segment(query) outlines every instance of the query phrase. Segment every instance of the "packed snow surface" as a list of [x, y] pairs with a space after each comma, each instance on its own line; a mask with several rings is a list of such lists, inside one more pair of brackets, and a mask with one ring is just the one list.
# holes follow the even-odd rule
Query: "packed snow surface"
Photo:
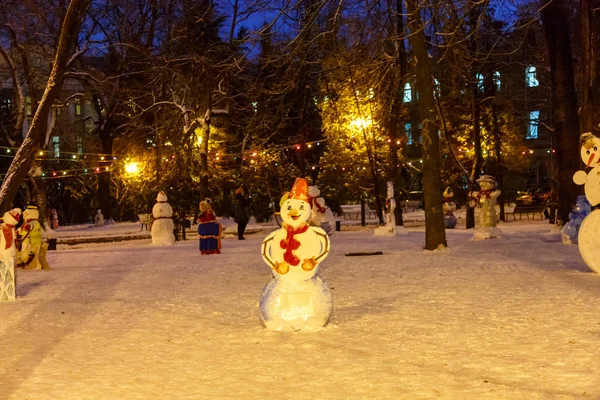
[[[501, 224], [504, 239], [474, 241], [472, 232], [463, 229], [447, 230], [449, 249], [433, 252], [423, 251], [424, 228], [408, 228], [408, 235], [392, 238], [374, 237], [372, 228], [338, 232], [331, 237], [331, 252], [320, 270], [333, 295], [333, 312], [329, 325], [318, 332], [269, 332], [261, 326], [258, 307], [260, 293], [272, 275], [261, 259], [260, 244], [268, 231], [252, 234], [244, 241], [225, 238], [221, 255], [200, 256], [195, 239], [165, 247], [152, 246], [149, 239], [113, 244], [94, 244], [84, 247], [48, 252], [51, 270], [18, 270], [17, 301], [0, 303], [0, 400], [160, 399], [600, 399], [600, 277], [587, 269], [575, 245], [564, 245], [546, 222], [515, 222]], [[384, 256], [346, 257], [344, 253], [384, 251]]]

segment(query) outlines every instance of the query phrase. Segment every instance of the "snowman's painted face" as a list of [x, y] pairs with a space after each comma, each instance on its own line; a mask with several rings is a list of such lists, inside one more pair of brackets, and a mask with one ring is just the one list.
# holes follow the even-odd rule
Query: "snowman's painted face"
[[600, 152], [598, 151], [600, 148], [600, 138], [591, 138], [584, 142], [581, 148], [580, 154], [583, 161], [587, 167], [593, 167], [597, 166], [600, 162]]
[[311, 208], [308, 202], [302, 200], [296, 199], [287, 199], [283, 204], [281, 208], [280, 213], [283, 221], [288, 225], [293, 227], [297, 227], [301, 225], [307, 221], [310, 217], [311, 213]]
[[482, 190], [489, 190], [494, 189], [495, 186], [494, 183], [486, 181], [481, 181], [479, 185]]

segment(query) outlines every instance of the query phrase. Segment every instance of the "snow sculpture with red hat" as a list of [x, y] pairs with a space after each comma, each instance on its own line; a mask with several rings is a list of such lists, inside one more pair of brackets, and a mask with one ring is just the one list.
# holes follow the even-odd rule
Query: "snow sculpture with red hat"
[[174, 227], [172, 216], [173, 213], [171, 205], [167, 202], [168, 198], [164, 192], [160, 191], [157, 197], [157, 202], [153, 207], [152, 211], [153, 217], [153, 221], [150, 227], [153, 245], [171, 245], [175, 244]]
[[2, 231], [0, 238], [0, 301], [5, 300], [14, 300], [16, 297], [16, 283], [14, 269], [16, 262], [17, 249], [15, 244], [16, 240], [16, 236], [15, 227], [18, 223], [21, 217], [21, 210], [16, 208], [5, 213], [2, 219], [4, 221], [0, 227]]
[[320, 191], [317, 186], [308, 186], [308, 192], [311, 209], [311, 217], [308, 221], [309, 225], [319, 227], [325, 231], [330, 237], [335, 231], [335, 225], [333, 213], [327, 205], [324, 198], [320, 196]]
[[473, 239], [487, 239], [501, 237], [503, 232], [496, 226], [498, 221], [495, 209], [497, 199], [500, 195], [501, 191], [496, 189], [496, 182], [495, 178], [489, 175], [483, 175], [476, 181], [479, 185], [481, 190], [477, 192], [472, 192], [470, 196], [469, 206], [474, 207], [479, 204], [480, 205], [479, 218], [479, 225], [474, 234]]
[[289, 194], [282, 197], [281, 208], [282, 227], [272, 233], [262, 242], [261, 251], [263, 259], [271, 269], [274, 278], [264, 287], [260, 300], [260, 310], [263, 323], [270, 330], [281, 331], [285, 330], [304, 331], [317, 330], [325, 326], [330, 318], [332, 307], [331, 294], [326, 284], [318, 274], [321, 263], [329, 253], [330, 246], [327, 234], [321, 228], [308, 225], [308, 221], [311, 216], [311, 204], [307, 181], [302, 178], [297, 178]]
[[600, 139], [591, 133], [584, 133], [581, 137], [581, 144], [580, 155], [587, 168], [593, 168], [588, 174], [583, 170], [577, 171], [573, 177], [573, 181], [579, 185], [584, 185], [585, 195], [591, 206], [593, 211], [587, 215], [579, 227], [578, 240], [578, 245], [581, 255], [588, 267], [597, 273], [600, 273], [600, 238], [600, 210], [596, 208], [600, 203]]

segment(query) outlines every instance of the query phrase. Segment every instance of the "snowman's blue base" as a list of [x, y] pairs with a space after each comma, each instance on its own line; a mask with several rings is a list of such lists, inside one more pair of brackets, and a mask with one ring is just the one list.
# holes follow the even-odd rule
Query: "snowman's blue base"
[[445, 216], [444, 217], [444, 225], [446, 229], [453, 229], [456, 227], [457, 223], [457, 218], [453, 215], [447, 215]]
[[312, 279], [296, 282], [287, 282], [280, 279], [273, 279], [264, 287], [260, 300], [260, 310], [263, 323], [267, 329], [274, 331], [312, 331], [322, 329], [327, 323], [332, 313], [332, 297], [328, 287], [321, 277], [317, 275]]

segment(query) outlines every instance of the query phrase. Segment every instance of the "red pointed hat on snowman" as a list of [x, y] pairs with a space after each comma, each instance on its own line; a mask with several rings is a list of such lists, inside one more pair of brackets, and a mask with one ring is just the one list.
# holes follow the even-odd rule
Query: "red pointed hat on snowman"
[[306, 179], [302, 178], [296, 178], [296, 179], [289, 194], [289, 199], [293, 199], [302, 200], [310, 204], [310, 197], [308, 191], [308, 183]]

